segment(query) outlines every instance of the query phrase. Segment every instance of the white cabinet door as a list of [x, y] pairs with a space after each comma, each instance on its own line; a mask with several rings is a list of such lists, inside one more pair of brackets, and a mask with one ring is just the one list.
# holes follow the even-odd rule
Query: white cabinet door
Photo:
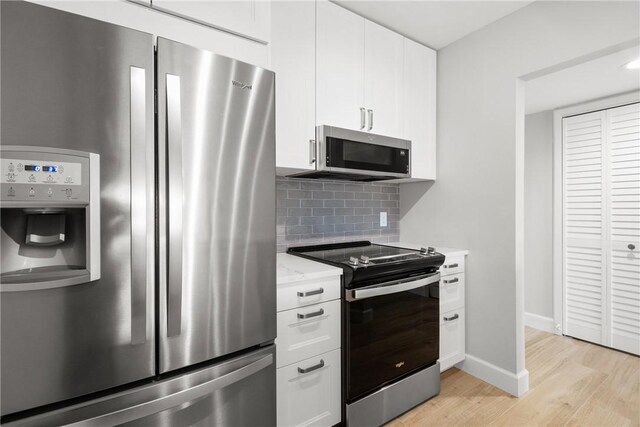
[[403, 63], [404, 37], [373, 22], [366, 20], [365, 24], [364, 83], [364, 102], [368, 112], [366, 129], [372, 133], [398, 137], [402, 135], [403, 85]]
[[153, 0], [151, 4], [154, 8], [185, 17], [227, 31], [251, 38], [264, 43], [268, 43], [270, 34], [270, 2], [258, 0], [226, 0], [217, 1], [171, 0]]
[[440, 324], [440, 368], [442, 372], [448, 369], [465, 358], [465, 323], [464, 319], [465, 315], [464, 308], [441, 313]]
[[436, 52], [424, 46], [405, 38], [404, 43], [404, 77], [403, 81], [404, 109], [402, 113], [404, 126], [403, 137], [412, 141], [412, 151], [411, 174], [413, 179], [421, 179], [436, 180]]
[[316, 16], [316, 7], [313, 1], [273, 1], [271, 8], [271, 26], [272, 30], [270, 47], [271, 59], [271, 68], [276, 74], [276, 163], [278, 174], [283, 175], [313, 169], [314, 165], [310, 161], [309, 148], [310, 140], [315, 140], [315, 122], [316, 36], [315, 26]]
[[343, 8], [325, 0], [319, 0], [316, 4], [317, 19], [316, 40], [316, 62], [317, 66], [316, 87], [316, 122], [319, 126], [325, 124], [355, 130], [363, 130], [360, 108], [364, 108], [364, 33], [365, 19]]

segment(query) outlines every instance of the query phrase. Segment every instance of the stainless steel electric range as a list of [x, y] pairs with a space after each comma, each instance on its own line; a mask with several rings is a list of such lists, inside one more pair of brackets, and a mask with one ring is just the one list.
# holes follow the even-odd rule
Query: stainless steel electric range
[[440, 387], [439, 362], [439, 268], [446, 258], [432, 248], [424, 248], [420, 251], [371, 243], [367, 241], [289, 248], [288, 253], [342, 268], [344, 292], [343, 307], [343, 395], [346, 423], [350, 426], [371, 426], [383, 424], [439, 393]]

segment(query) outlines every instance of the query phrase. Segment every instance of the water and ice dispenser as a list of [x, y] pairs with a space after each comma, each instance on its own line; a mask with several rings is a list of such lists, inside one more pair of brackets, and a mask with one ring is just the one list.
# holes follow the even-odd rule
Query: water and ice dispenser
[[1, 146], [0, 151], [0, 178], [1, 196], [0, 200], [1, 246], [0, 291], [23, 291], [53, 288], [89, 282], [100, 278], [100, 186], [99, 155], [80, 151], [39, 147], [27, 147]]

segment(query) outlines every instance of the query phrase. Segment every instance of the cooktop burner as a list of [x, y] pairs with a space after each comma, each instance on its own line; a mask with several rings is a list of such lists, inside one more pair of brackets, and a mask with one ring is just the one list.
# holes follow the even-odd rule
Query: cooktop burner
[[288, 253], [343, 268], [346, 287], [354, 287], [359, 284], [376, 280], [388, 279], [389, 276], [405, 275], [437, 269], [444, 261], [444, 255], [436, 252], [434, 248], [423, 248], [419, 251], [415, 250], [372, 243], [368, 241], [350, 242], [289, 248]]

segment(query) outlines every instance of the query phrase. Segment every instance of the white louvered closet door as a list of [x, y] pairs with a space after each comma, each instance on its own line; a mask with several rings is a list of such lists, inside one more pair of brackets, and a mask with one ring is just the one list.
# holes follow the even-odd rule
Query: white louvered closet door
[[571, 117], [563, 119], [563, 187], [564, 239], [563, 259], [564, 269], [564, 334], [633, 353], [640, 354], [640, 259], [638, 255], [640, 243], [640, 112], [639, 103]]

